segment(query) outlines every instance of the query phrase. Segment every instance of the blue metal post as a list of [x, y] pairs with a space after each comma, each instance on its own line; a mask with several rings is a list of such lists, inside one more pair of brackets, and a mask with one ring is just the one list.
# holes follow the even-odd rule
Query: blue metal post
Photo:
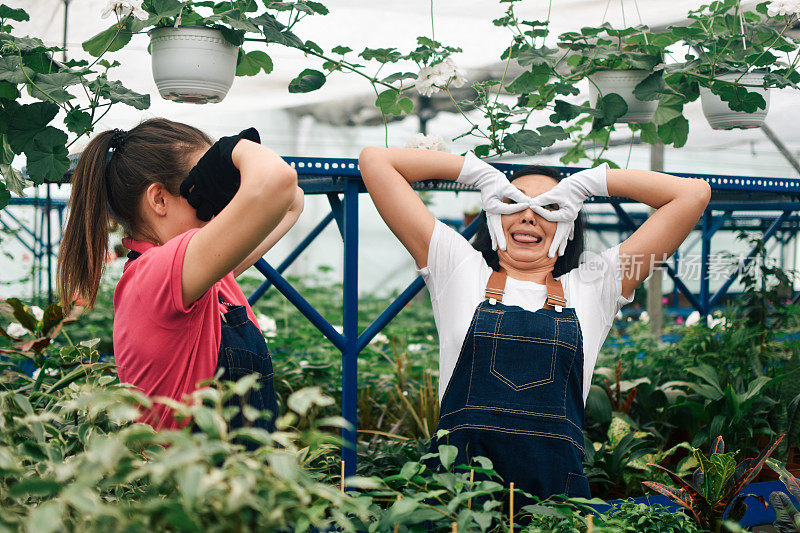
[[710, 310], [709, 297], [709, 281], [708, 272], [709, 274], [708, 262], [710, 254], [711, 227], [712, 221], [711, 210], [707, 208], [704, 212], [702, 220], [701, 255], [701, 269], [700, 292], [700, 303], [702, 307], [701, 312], [704, 316], [708, 314]]
[[[282, 274], [316, 238], [327, 226], [333, 220], [334, 216], [332, 211], [319, 223], [314, 227], [311, 231], [284, 260], [277, 268], [277, 272]], [[268, 278], [248, 297], [248, 301], [251, 306], [272, 286], [272, 282]]]
[[272, 267], [262, 258], [257, 261], [254, 266], [268, 279], [272, 282], [275, 287], [315, 326], [340, 350], [344, 349], [345, 345], [345, 340], [316, 309], [315, 309]]
[[[757, 247], [754, 247], [749, 253], [746, 258], [743, 265], [740, 265], [734, 272], [725, 282], [721, 288], [716, 292], [710, 300], [709, 305], [715, 305], [727, 292], [729, 288], [738, 277], [750, 260], [756, 253]], [[783, 212], [781, 216], [779, 216], [762, 236], [762, 240], [765, 244], [782, 225], [791, 212], [787, 210]]]
[[358, 310], [358, 209], [359, 181], [355, 179], [348, 179], [345, 186], [344, 203], [344, 236], [343, 301], [343, 332], [346, 344], [343, 353], [342, 414], [351, 426], [342, 430], [344, 445], [342, 452], [342, 459], [345, 463], [345, 477], [354, 476], [356, 472], [357, 412]]

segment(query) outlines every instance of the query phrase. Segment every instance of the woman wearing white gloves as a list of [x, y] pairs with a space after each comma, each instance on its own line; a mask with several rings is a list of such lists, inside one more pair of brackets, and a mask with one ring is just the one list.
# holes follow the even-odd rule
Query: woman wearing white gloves
[[[710, 187], [703, 180], [685, 179], [651, 171], [609, 170], [604, 166], [585, 170], [563, 179], [555, 169], [532, 166], [508, 178], [470, 153], [466, 157], [424, 150], [370, 148], [363, 149], [359, 162], [365, 184], [381, 216], [415, 260], [429, 290], [440, 342], [440, 429], [449, 430], [446, 440], [460, 449], [456, 464], [468, 464], [475, 455], [489, 457], [504, 480], [527, 492], [543, 498], [556, 494], [589, 498], [589, 486], [582, 470], [584, 406], [598, 352], [620, 307], [632, 301], [634, 289], [679, 247], [701, 216], [710, 198]], [[581, 263], [583, 228], [580, 213], [583, 202], [591, 196], [623, 196], [657, 209], [626, 241]], [[433, 217], [409, 184], [426, 179], [454, 180], [480, 189], [487, 221], [476, 236], [474, 248], [462, 236]]]

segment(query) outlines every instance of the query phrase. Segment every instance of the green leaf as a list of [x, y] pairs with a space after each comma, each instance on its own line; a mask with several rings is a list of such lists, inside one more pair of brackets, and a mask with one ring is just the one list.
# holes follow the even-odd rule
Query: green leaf
[[374, 49], [370, 48], [366, 48], [358, 55], [367, 61], [374, 60], [380, 63], [393, 63], [399, 60], [403, 55], [394, 48], [380, 48]]
[[52, 479], [25, 479], [11, 486], [9, 490], [9, 495], [16, 498], [33, 496], [40, 497], [47, 497], [59, 492], [62, 486], [62, 484]]
[[347, 53], [352, 51], [352, 49], [348, 47], [340, 45], [335, 46], [337, 47], [332, 48], [331, 52], [337, 54], [341, 55], [345, 55]]
[[32, 145], [25, 152], [27, 159], [27, 173], [34, 182], [39, 183], [46, 181], [60, 181], [69, 169], [68, 151], [66, 145], [68, 138], [67, 134], [60, 130], [51, 126], [48, 126], [34, 137]]
[[311, 92], [318, 89], [323, 86], [326, 81], [325, 75], [321, 72], [311, 69], [305, 69], [294, 79], [290, 83], [288, 89], [290, 93], [304, 93]]
[[261, 51], [253, 51], [245, 54], [241, 49], [239, 52], [239, 60], [236, 69], [236, 76], [252, 76], [257, 75], [262, 69], [266, 75], [272, 72], [273, 66], [271, 58], [265, 53]]
[[548, 82], [550, 78], [550, 68], [546, 65], [534, 65], [531, 71], [525, 72], [518, 77], [509, 85], [506, 88], [509, 92], [517, 94], [526, 94], [536, 92], [540, 87]]
[[34, 80], [34, 84], [28, 84], [28, 90], [30, 95], [35, 98], [49, 102], [51, 98], [59, 103], [64, 103], [76, 98], [64, 88], [81, 83], [81, 77], [73, 73], [63, 71], [50, 74], [37, 74]]
[[316, 13], [321, 15], [325, 15], [329, 14], [328, 8], [321, 3], [309, 0], [305, 0], [303, 3], [312, 9]]
[[324, 394], [320, 387], [306, 387], [295, 392], [290, 395], [287, 401], [287, 405], [291, 410], [300, 415], [305, 415], [314, 405], [324, 407], [334, 404], [334, 399]]
[[682, 115], [679, 116], [664, 124], [658, 125], [658, 136], [661, 140], [661, 142], [667, 145], [671, 144], [677, 148], [684, 146], [688, 138], [689, 128], [689, 124], [687, 119]]
[[535, 155], [540, 152], [543, 147], [540, 135], [534, 131], [528, 130], [522, 130], [511, 134], [507, 134], [503, 139], [503, 145], [505, 149], [512, 153], [517, 154]]
[[91, 115], [77, 108], [74, 108], [68, 112], [64, 120], [68, 130], [79, 135], [90, 132], [92, 128], [92, 119]]
[[38, 321], [33, 314], [29, 310], [27, 305], [17, 298], [6, 298], [5, 303], [12, 307], [14, 318], [25, 328], [32, 332], [36, 331], [38, 325]]
[[28, 79], [32, 79], [35, 74], [34, 70], [26, 66], [21, 65], [20, 60], [18, 56], [11, 56], [7, 57], [0, 57], [0, 81], [8, 82], [15, 85], [27, 83]]
[[633, 93], [636, 98], [643, 101], [658, 100], [662, 93], [670, 91], [669, 87], [666, 85], [661, 71], [656, 71], [648, 76], [638, 84], [635, 86]]
[[8, 191], [16, 194], [22, 197], [24, 188], [28, 186], [28, 183], [21, 172], [12, 166], [15, 155], [7, 141], [7, 136], [4, 134], [0, 136], [0, 172], [5, 180], [5, 186]]
[[62, 520], [62, 503], [55, 501], [48, 501], [34, 508], [28, 517], [26, 527], [27, 531], [34, 531], [38, 533], [53, 533], [65, 530]]
[[126, 28], [120, 28], [115, 24], [81, 44], [84, 49], [88, 53], [94, 57], [99, 57], [106, 52], [113, 52], [121, 49], [131, 40], [132, 34], [130, 30]]
[[590, 388], [586, 403], [586, 416], [592, 420], [601, 424], [605, 424], [610, 422], [612, 418], [612, 407], [608, 396], [603, 388], [593, 383]]
[[219, 26], [218, 28], [222, 34], [223, 38], [228, 42], [234, 46], [241, 46], [244, 42], [245, 31], [238, 29], [233, 29], [226, 26]]
[[592, 124], [592, 130], [598, 130], [612, 125], [628, 111], [628, 106], [622, 97], [614, 92], [603, 96], [597, 101], [596, 109], [599, 113], [599, 116], [596, 116]]
[[4, 183], [0, 182], [0, 210], [6, 207], [10, 201], [11, 196]]
[[559, 140], [565, 140], [569, 138], [569, 134], [561, 126], [544, 125], [536, 129], [540, 133], [539, 141], [544, 148], [550, 146]]
[[291, 47], [300, 48], [303, 46], [303, 41], [286, 28], [283, 24], [277, 21], [272, 15], [266, 13], [250, 20], [253, 23], [260, 27], [262, 33], [269, 42], [273, 42]]
[[455, 460], [458, 454], [458, 450], [457, 447], [450, 445], [439, 445], [438, 449], [440, 460], [445, 469], [449, 469]]
[[379, 94], [376, 100], [375, 104], [384, 114], [401, 115], [404, 113], [410, 113], [413, 109], [413, 103], [410, 99], [405, 97], [398, 99], [400, 93], [394, 89], [387, 89]]
[[571, 121], [582, 113], [588, 110], [582, 106], [573, 104], [562, 100], [556, 100], [554, 104], [554, 113], [550, 115], [550, 120], [555, 123], [569, 121]]
[[23, 105], [15, 109], [9, 118], [8, 133], [8, 141], [11, 148], [15, 153], [19, 154], [30, 149], [32, 145], [34, 137], [42, 131], [53, 119], [57, 115], [59, 108], [57, 105], [49, 102], [39, 102], [35, 103]]
[[558, 51], [557, 49], [544, 46], [540, 47], [534, 48], [527, 48], [521, 51], [520, 52], [517, 58], [519, 64], [524, 67], [530, 65], [549, 65], [553, 63], [554, 56]]
[[109, 80], [104, 76], [99, 76], [88, 85], [91, 92], [114, 103], [123, 103], [139, 110], [147, 109], [150, 105], [150, 96], [147, 94], [141, 94], [126, 88], [118, 80]]
[[17, 21], [22, 22], [30, 20], [28, 13], [23, 9], [15, 9], [8, 6], [4, 4], [0, 4], [0, 19], [8, 19]]
[[659, 99], [658, 106], [654, 115], [653, 122], [658, 125], [664, 124], [682, 115], [683, 103], [683, 99], [680, 95], [663, 94]]
[[629, 124], [632, 131], [640, 131], [640, 140], [645, 143], [650, 144], [655, 144], [659, 142], [659, 139], [656, 125], [652, 123], [645, 123], [641, 124]]
[[313, 51], [319, 54], [324, 54], [324, 50], [318, 45], [314, 42], [309, 40], [307, 40], [304, 45], [304, 48], [308, 50]]
[[19, 97], [19, 93], [15, 85], [6, 81], [0, 81], [0, 97], [5, 99], [14, 100]]

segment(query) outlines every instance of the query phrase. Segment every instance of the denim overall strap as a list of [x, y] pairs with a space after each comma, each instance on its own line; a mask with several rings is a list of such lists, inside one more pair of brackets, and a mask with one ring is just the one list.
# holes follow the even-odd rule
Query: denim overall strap
[[[272, 362], [264, 336], [249, 318], [244, 305], [228, 304], [220, 294], [219, 301], [229, 309], [221, 318], [221, 341], [218, 357], [217, 370], [223, 369], [222, 380], [235, 381], [249, 374], [257, 373], [259, 388], [250, 390], [246, 397], [233, 400], [250, 406], [261, 411], [270, 411], [269, 419], [259, 419], [249, 425], [274, 431], [277, 412], [277, 405], [274, 387]], [[232, 429], [246, 425], [240, 410], [230, 422]]]
[[[274, 388], [272, 363], [265, 339], [259, 330], [248, 317], [245, 306], [227, 303], [219, 294], [219, 302], [227, 307], [227, 312], [221, 314], [221, 340], [218, 355], [217, 370], [223, 369], [221, 380], [234, 381], [253, 373], [259, 373], [259, 389], [250, 391], [249, 395], [242, 400], [247, 404], [262, 411], [266, 410], [271, 413], [270, 419], [260, 419], [250, 425], [274, 431], [277, 406]], [[232, 428], [243, 427], [244, 421], [241, 409], [230, 422]], [[131, 250], [126, 257], [134, 262], [142, 253]]]
[[[574, 309], [557, 305], [565, 302], [560, 282], [548, 277], [548, 300], [543, 309], [534, 312], [501, 303], [505, 285], [505, 276], [501, 275], [502, 284], [495, 283], [498, 277], [488, 284], [487, 299], [477, 306], [451, 379], [443, 398], [438, 429], [448, 430], [449, 434], [441, 440], [459, 448], [456, 464], [469, 464], [474, 456], [487, 456], [506, 483], [513, 481], [516, 487], [541, 498], [562, 494], [572, 497], [589, 497], [589, 487], [582, 468], [584, 407], [582, 393], [583, 371], [583, 350], [581, 330]], [[439, 442], [432, 442], [431, 451], [437, 451]]]

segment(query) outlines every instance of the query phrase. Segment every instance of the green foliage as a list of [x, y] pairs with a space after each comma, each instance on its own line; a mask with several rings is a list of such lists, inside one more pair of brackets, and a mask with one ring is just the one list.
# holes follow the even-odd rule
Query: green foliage
[[724, 442], [721, 436], [717, 438], [709, 456], [704, 455], [700, 450], [694, 449], [694, 455], [700, 466], [694, 471], [691, 481], [686, 481], [679, 475], [658, 464], [650, 465], [666, 474], [678, 486], [674, 487], [660, 483], [649, 481], [642, 483], [648, 488], [667, 497], [687, 509], [690, 515], [701, 527], [715, 532], [720, 531], [723, 521], [727, 516], [736, 520], [742, 518], [745, 508], [741, 503], [745, 496], [738, 493], [756, 477], [783, 437], [782, 435], [772, 440], [756, 457], [748, 459], [737, 465], [735, 458], [736, 452], [724, 454]]
[[[124, 103], [141, 110], [149, 107], [149, 96], [136, 93], [124, 87], [120, 82], [107, 80], [107, 72], [117, 65], [100, 60], [90, 65], [84, 61], [59, 62], [54, 56], [62, 49], [45, 45], [41, 40], [35, 37], [16, 35], [12, 21], [28, 21], [28, 14], [22, 9], [12, 9], [5, 5], [0, 5], [0, 141], [2, 148], [0, 155], [0, 209], [6, 206], [10, 198], [9, 191], [19, 195], [29, 183], [13, 165], [15, 155], [25, 155], [27, 162], [27, 179], [37, 184], [47, 181], [60, 181], [69, 167], [68, 149], [77, 139], [91, 132], [94, 125], [113, 103]], [[131, 37], [126, 27], [116, 28], [87, 44], [100, 56], [107, 51], [121, 48]], [[24, 91], [39, 102], [19, 104]], [[63, 112], [63, 127], [54, 122], [59, 112]], [[90, 92], [94, 95], [91, 99], [80, 98]]]

